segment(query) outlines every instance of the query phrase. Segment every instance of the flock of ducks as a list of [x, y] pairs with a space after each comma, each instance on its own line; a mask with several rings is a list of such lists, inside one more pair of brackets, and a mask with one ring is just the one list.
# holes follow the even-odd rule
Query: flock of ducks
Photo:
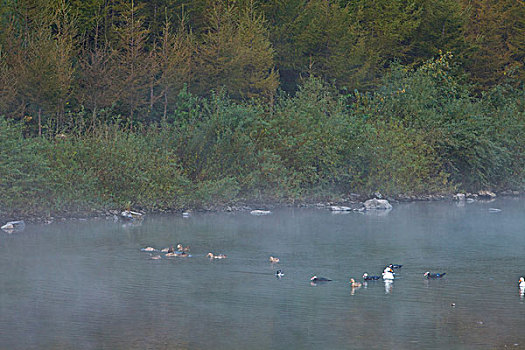
[[[384, 268], [381, 276], [374, 275], [370, 275], [366, 272], [362, 275], [363, 282], [356, 281], [354, 278], [350, 278], [349, 283], [352, 288], [352, 294], [354, 294], [354, 291], [364, 285], [366, 286], [367, 282], [373, 281], [377, 281], [382, 279], [385, 283], [385, 289], [386, 293], [390, 293], [392, 289], [392, 284], [395, 278], [395, 274], [394, 269], [399, 269], [404, 265], [396, 264], [390, 264]], [[437, 279], [441, 278], [447, 274], [445, 273], [432, 273], [428, 271], [423, 274], [423, 276], [428, 279]], [[310, 281], [313, 286], [320, 282], [328, 282], [333, 280], [324, 277], [320, 277], [315, 275], [316, 276], [311, 277]], [[523, 283], [525, 287], [525, 280]]]
[[[399, 269], [404, 265], [396, 264], [390, 264], [384, 268], [381, 276], [374, 275], [370, 275], [366, 272], [362, 275], [363, 283], [355, 280], [354, 278], [350, 278], [349, 283], [353, 290], [362, 286], [370, 281], [377, 281], [381, 279], [385, 282], [385, 286], [390, 285], [394, 281], [395, 277], [394, 269]], [[165, 257], [192, 257], [189, 253], [191, 247], [187, 246], [185, 247], [180, 243], [176, 245], [176, 250], [171, 246], [160, 250], [161, 253], [165, 253]], [[443, 278], [447, 272], [435, 273], [428, 271], [423, 274], [423, 276], [428, 279], [438, 279]], [[329, 282], [333, 280], [315, 275], [310, 278], [310, 284], [315, 285], [318, 283]], [[216, 259], [225, 259], [228, 257], [224, 254], [214, 254], [210, 252], [205, 256], [211, 260]], [[525, 277], [520, 277], [518, 284], [521, 296], [525, 295]], [[150, 246], [143, 248], [140, 251], [152, 253], [160, 251]], [[273, 264], [279, 263], [280, 259], [271, 255], [269, 258], [269, 262]], [[280, 279], [285, 275], [280, 269], [275, 272], [275, 276]], [[158, 260], [162, 258], [161, 255], [151, 255], [151, 259]]]
[[[396, 264], [390, 264], [384, 268], [381, 276], [374, 275], [370, 275], [366, 272], [362, 275], [363, 282], [356, 281], [354, 278], [350, 278], [349, 283], [352, 289], [350, 294], [354, 295], [355, 291], [364, 285], [365, 287], [367, 284], [367, 282], [374, 281], [383, 280], [385, 284], [385, 293], [388, 294], [392, 291], [393, 287], [393, 282], [395, 278], [395, 274], [394, 269], [399, 269], [404, 265]], [[447, 273], [432, 273], [428, 271], [423, 274], [423, 276], [428, 279], [439, 279], [445, 276]], [[313, 276], [310, 281], [314, 287], [318, 282], [328, 282], [332, 280], [324, 277]], [[525, 280], [523, 284], [525, 287]]]
[[[190, 247], [188, 246], [184, 247], [180, 243], [176, 245], [176, 249], [172, 246], [164, 248], [160, 250], [161, 253], [165, 253], [165, 257], [180, 257], [182, 258], [187, 257], [191, 257], [190, 253], [189, 255]], [[141, 251], [150, 253], [159, 252], [159, 250], [150, 246], [147, 247], [143, 248], [142, 247]], [[156, 255], [150, 254], [152, 260], [159, 260], [162, 258], [161, 255], [157, 254]], [[212, 253], [208, 253], [212, 255], [212, 258], [215, 257]]]

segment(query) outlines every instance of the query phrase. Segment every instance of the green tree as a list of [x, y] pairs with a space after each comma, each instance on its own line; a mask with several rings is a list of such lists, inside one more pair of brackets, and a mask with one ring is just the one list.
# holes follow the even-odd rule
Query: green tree
[[97, 113], [102, 109], [108, 108], [118, 101], [118, 85], [115, 81], [116, 73], [116, 51], [111, 47], [109, 42], [102, 37], [99, 33], [99, 24], [97, 24], [93, 41], [86, 39], [80, 52], [76, 81], [77, 85], [76, 97], [80, 104], [92, 112], [92, 127], [96, 124]]
[[63, 126], [65, 119], [65, 108], [69, 101], [72, 93], [72, 89], [74, 82], [74, 68], [73, 61], [76, 57], [76, 42], [75, 38], [77, 29], [75, 17], [71, 13], [70, 8], [65, 0], [57, 0], [54, 19], [50, 26], [54, 29], [53, 37], [54, 47], [52, 54], [54, 61], [56, 81], [56, 94], [55, 107], [57, 118], [57, 127]]
[[474, 47], [468, 58], [466, 68], [479, 88], [485, 90], [505, 80], [510, 73], [522, 81], [524, 80], [523, 65], [525, 58], [525, 6], [522, 1], [505, 0], [501, 1], [490, 0], [486, 1], [467, 1], [463, 0], [464, 11], [468, 16], [468, 29], [466, 33], [466, 40]]
[[143, 27], [141, 18], [137, 14], [139, 8], [135, 6], [134, 1], [122, 0], [121, 22], [115, 29], [118, 35], [117, 52], [117, 60], [118, 64], [115, 78], [118, 79], [118, 92], [119, 100], [123, 107], [127, 112], [130, 121], [134, 121], [135, 113], [145, 105], [147, 98], [150, 58], [146, 50], [146, 43], [148, 30]]
[[189, 83], [193, 72], [193, 66], [195, 46], [195, 39], [193, 34], [186, 24], [184, 12], [181, 18], [179, 27], [173, 32], [170, 20], [166, 17], [160, 41], [160, 46], [157, 58], [160, 69], [160, 74], [159, 83], [163, 100], [163, 119], [166, 120], [168, 112], [169, 103], [172, 102], [184, 85]]
[[209, 23], [209, 28], [203, 36], [203, 42], [198, 51], [198, 67], [193, 88], [202, 93], [206, 93], [212, 89], [217, 89], [224, 87], [233, 98], [254, 97], [269, 98], [273, 95], [278, 84], [277, 75], [273, 67], [273, 51], [267, 35], [264, 18], [258, 14], [252, 2], [246, 9], [240, 8], [233, 3], [215, 2], [210, 10]]
[[242, 59], [241, 64], [240, 78], [237, 83], [239, 92], [242, 97], [249, 98], [262, 98], [266, 100], [272, 99], [279, 84], [278, 75], [274, 68], [274, 51], [268, 37], [268, 33], [263, 15], [258, 12], [255, 7], [253, 1], [249, 1], [246, 7], [242, 9], [238, 25], [239, 47], [239, 54]]

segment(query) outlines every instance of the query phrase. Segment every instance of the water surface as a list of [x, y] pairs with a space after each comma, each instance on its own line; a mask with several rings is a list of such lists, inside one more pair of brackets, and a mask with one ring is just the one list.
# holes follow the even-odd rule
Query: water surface
[[[11, 234], [0, 233], [0, 349], [265, 349], [464, 349], [525, 348], [525, 301], [519, 294], [517, 283], [519, 276], [525, 275], [525, 199], [498, 199], [490, 203], [433, 202], [398, 204], [388, 213], [358, 213], [336, 214], [316, 209], [280, 209], [267, 216], [255, 217], [247, 213], [194, 214], [189, 219], [176, 216], [148, 216], [140, 226], [131, 226], [109, 220], [64, 222], [47, 225], [27, 225], [23, 232]], [[353, 290], [347, 285], [350, 276], [360, 280], [362, 273], [379, 274], [388, 263], [404, 264], [393, 284], [387, 286], [381, 281]], [[139, 248], [147, 246], [161, 248], [180, 243], [191, 246], [191, 258], [165, 258], [154, 260]], [[422, 275], [425, 271], [447, 272], [445, 279], [427, 281]], [[314, 274], [331, 278], [332, 282], [312, 286], [308, 280]], [[226, 254], [228, 259], [211, 261], [204, 256], [209, 252]], [[272, 265], [268, 260], [270, 255], [280, 257], [280, 263]], [[281, 268], [286, 276], [276, 279], [274, 272]], [[500, 208], [501, 212], [490, 212], [488, 208]]]

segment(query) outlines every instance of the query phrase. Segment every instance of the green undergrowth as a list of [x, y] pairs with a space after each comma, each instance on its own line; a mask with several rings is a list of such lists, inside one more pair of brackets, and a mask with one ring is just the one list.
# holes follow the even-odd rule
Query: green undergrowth
[[502, 84], [480, 96], [472, 96], [444, 55], [415, 69], [394, 64], [390, 74], [385, 77], [382, 87], [374, 93], [342, 93], [316, 77], [308, 78], [294, 96], [282, 95], [271, 105], [251, 101], [243, 103], [234, 102], [221, 92], [206, 98], [197, 98], [183, 89], [174, 103], [174, 112], [161, 122], [142, 124], [117, 117], [101, 117], [93, 124], [91, 115], [71, 114], [67, 129], [57, 130], [50, 124], [41, 136], [36, 136], [30, 124], [0, 118], [0, 215], [49, 215], [59, 212], [91, 212], [95, 210], [130, 207], [147, 210], [173, 210], [225, 205], [239, 201], [266, 202], [290, 202], [340, 198], [354, 192], [366, 195], [377, 191], [387, 195], [422, 195], [462, 191], [524, 189], [525, 148], [524, 98], [523, 89]]

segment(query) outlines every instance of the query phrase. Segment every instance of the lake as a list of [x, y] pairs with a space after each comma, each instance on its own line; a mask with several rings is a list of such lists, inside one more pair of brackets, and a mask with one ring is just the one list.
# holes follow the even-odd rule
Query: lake
[[[267, 216], [253, 216], [248, 213], [194, 213], [188, 219], [177, 215], [148, 217], [139, 225], [128, 225], [110, 220], [71, 221], [42, 225], [26, 225], [25, 231], [11, 234], [0, 232], [0, 349], [368, 349], [464, 349], [525, 348], [525, 298], [519, 294], [518, 279], [525, 274], [525, 199], [499, 198], [492, 202], [459, 203], [450, 201], [395, 204], [391, 212], [381, 212], [334, 214], [324, 209], [279, 209]], [[379, 280], [353, 290], [348, 283], [350, 276], [361, 282], [364, 271], [378, 276], [389, 263], [402, 264], [392, 285]], [[190, 257], [166, 258], [164, 253], [141, 252], [142, 247], [164, 248], [179, 243], [191, 246]], [[425, 271], [448, 273], [442, 280], [428, 280], [423, 277]], [[311, 285], [310, 279], [314, 274], [334, 280], [323, 284]], [[227, 254], [226, 260], [212, 260], [205, 257], [208, 252]], [[270, 264], [269, 256], [279, 257], [280, 263]], [[285, 274], [280, 280], [274, 276], [279, 268]], [[150, 259], [159, 253], [161, 260]], [[489, 208], [502, 209], [494, 213]]]

